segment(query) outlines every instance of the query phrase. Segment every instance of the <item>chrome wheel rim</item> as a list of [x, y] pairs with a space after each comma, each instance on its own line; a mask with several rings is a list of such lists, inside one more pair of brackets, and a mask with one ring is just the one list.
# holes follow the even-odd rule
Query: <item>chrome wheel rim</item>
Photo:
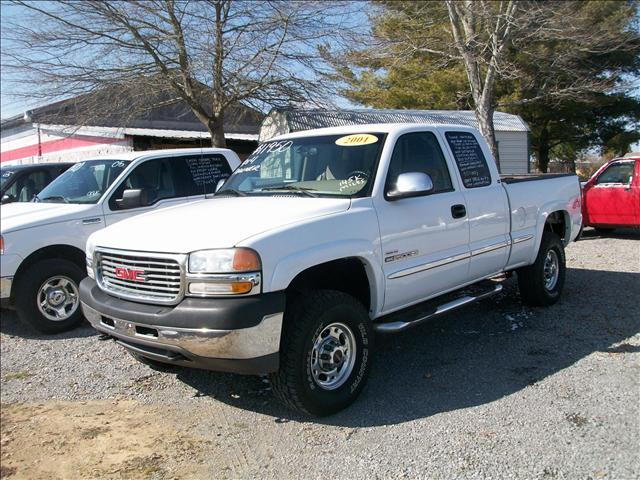
[[64, 276], [55, 276], [46, 280], [39, 289], [37, 296], [37, 306], [42, 315], [49, 320], [57, 322], [66, 320], [72, 316], [78, 308], [79, 304], [79, 297], [78, 288], [74, 281], [68, 277]]
[[343, 385], [349, 377], [354, 367], [356, 355], [356, 344], [355, 337], [351, 329], [345, 324], [337, 322], [324, 327], [315, 340], [312, 350], [310, 362], [312, 377], [318, 386], [326, 390], [334, 390]]
[[546, 255], [543, 267], [544, 283], [545, 289], [549, 291], [553, 290], [557, 283], [559, 276], [559, 261], [557, 253], [553, 250], [549, 250]]

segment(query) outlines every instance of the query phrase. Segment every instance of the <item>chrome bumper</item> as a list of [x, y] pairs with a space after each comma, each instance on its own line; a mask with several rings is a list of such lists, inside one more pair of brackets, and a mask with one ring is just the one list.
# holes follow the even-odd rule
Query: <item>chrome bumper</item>
[[4, 277], [0, 278], [0, 298], [4, 299], [10, 297], [12, 284], [13, 280], [13, 277]]
[[253, 327], [233, 330], [226, 330], [179, 328], [142, 324], [121, 319], [104, 316], [99, 312], [83, 302], [82, 307], [84, 316], [96, 330], [126, 342], [125, 347], [130, 344], [174, 351], [207, 358], [238, 360], [251, 359], [277, 353], [280, 347], [280, 340], [283, 318], [283, 313], [272, 314], [265, 316], [259, 324]]

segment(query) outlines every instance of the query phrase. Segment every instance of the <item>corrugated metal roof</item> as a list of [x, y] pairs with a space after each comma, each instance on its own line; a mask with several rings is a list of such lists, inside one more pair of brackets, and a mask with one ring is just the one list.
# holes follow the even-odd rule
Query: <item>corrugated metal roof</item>
[[[209, 132], [204, 132], [189, 130], [160, 129], [140, 128], [129, 128], [94, 126], [79, 127], [66, 125], [60, 125], [42, 124], [39, 128], [66, 135], [78, 134], [103, 136], [111, 138], [124, 138], [125, 135], [138, 136], [144, 136], [164, 138], [191, 139], [197, 139], [201, 138], [206, 139], [210, 138]], [[258, 141], [258, 134], [229, 133], [225, 132], [225, 139], [253, 141]]]
[[[477, 128], [478, 125], [474, 111], [437, 110], [407, 110], [373, 109], [333, 110], [316, 109], [306, 110], [277, 110], [276, 112], [285, 116], [290, 132], [311, 129], [359, 124], [380, 123], [416, 123], [439, 124], [459, 124]], [[519, 116], [501, 112], [494, 112], [494, 126], [496, 131], [529, 132], [528, 126]]]

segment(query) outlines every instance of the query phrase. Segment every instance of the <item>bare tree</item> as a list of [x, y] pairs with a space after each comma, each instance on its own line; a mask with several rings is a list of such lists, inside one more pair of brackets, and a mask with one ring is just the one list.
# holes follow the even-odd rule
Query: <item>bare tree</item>
[[499, 155], [493, 121], [495, 106], [495, 83], [503, 65], [503, 58], [507, 46], [515, 29], [517, 2], [513, 0], [491, 5], [485, 0], [475, 2], [470, 0], [459, 2], [452, 0], [446, 0], [445, 3], [448, 11], [454, 44], [460, 55], [467, 75], [470, 89], [474, 102], [479, 129], [487, 141], [499, 168]]
[[[99, 97], [101, 109], [107, 112], [132, 112], [178, 101], [185, 103], [210, 133], [213, 146], [225, 146], [224, 127], [225, 114], [240, 103], [259, 108], [305, 103], [324, 98], [328, 92], [323, 82], [316, 81], [322, 67], [317, 47], [329, 33], [334, 36], [349, 28], [348, 6], [334, 2], [286, 1], [201, 0], [197, 1], [157, 0], [104, 1], [96, 0], [61, 0], [50, 2], [14, 0], [11, 8], [22, 8], [20, 19], [3, 25], [3, 68], [12, 80], [14, 94], [43, 99], [66, 98], [82, 94], [81, 99], [96, 108]], [[84, 112], [95, 110], [85, 105]]]

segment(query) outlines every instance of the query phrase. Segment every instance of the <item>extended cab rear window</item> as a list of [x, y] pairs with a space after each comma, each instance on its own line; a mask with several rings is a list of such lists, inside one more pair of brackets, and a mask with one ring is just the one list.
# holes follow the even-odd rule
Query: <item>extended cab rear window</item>
[[453, 153], [454, 158], [465, 188], [475, 188], [491, 185], [491, 177], [489, 168], [481, 148], [474, 135], [469, 132], [446, 132], [445, 135], [448, 143]]

